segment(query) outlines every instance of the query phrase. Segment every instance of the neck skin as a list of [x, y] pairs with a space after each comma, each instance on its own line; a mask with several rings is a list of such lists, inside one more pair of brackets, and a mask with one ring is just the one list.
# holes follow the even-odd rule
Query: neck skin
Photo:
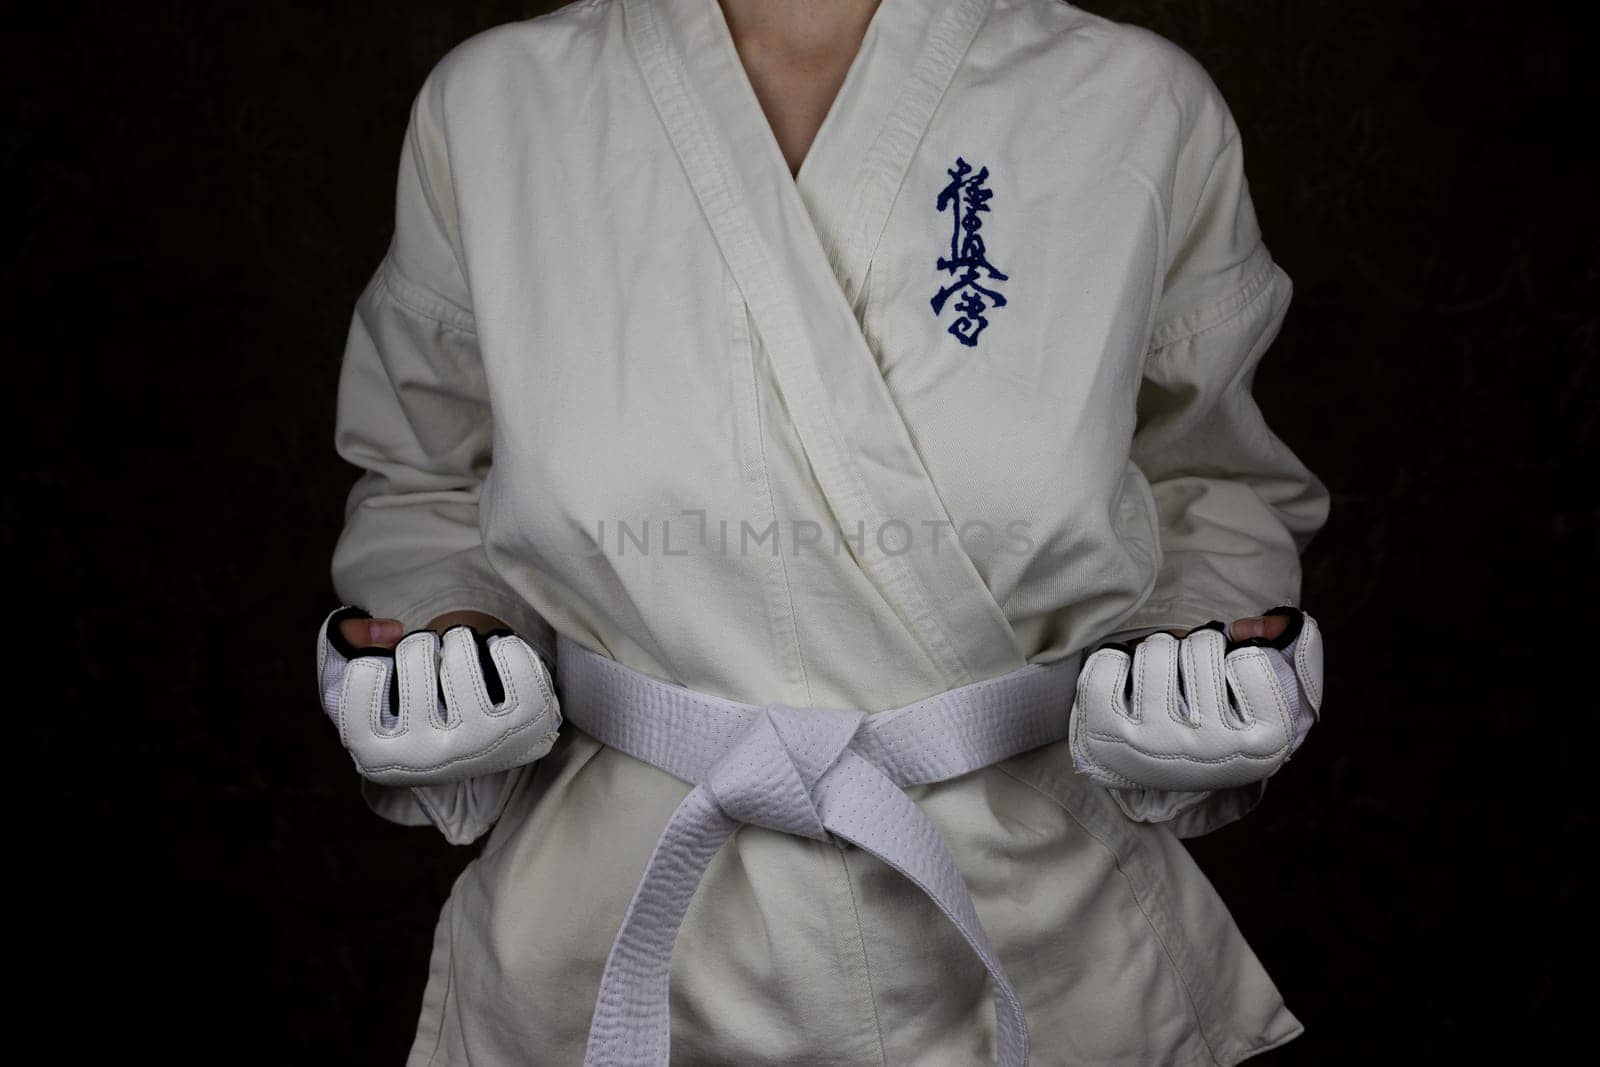
[[880, 0], [719, 0], [737, 51], [792, 174], [797, 173], [856, 55]]

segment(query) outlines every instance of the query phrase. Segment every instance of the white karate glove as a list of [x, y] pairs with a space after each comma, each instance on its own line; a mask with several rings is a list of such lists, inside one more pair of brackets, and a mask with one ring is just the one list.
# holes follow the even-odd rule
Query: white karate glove
[[465, 625], [452, 627], [440, 635], [427, 630], [407, 634], [394, 649], [352, 647], [339, 631], [340, 621], [371, 616], [356, 607], [334, 610], [323, 624], [317, 642], [318, 678], [323, 708], [335, 725], [361, 776], [382, 785], [413, 787], [455, 782], [508, 770], [540, 759], [552, 749], [562, 720], [550, 675], [538, 653], [521, 638], [505, 629], [481, 636]]
[[1179, 639], [1165, 633], [1153, 633], [1130, 645], [1113, 642], [1092, 652], [1081, 669], [1069, 726], [1069, 742], [1078, 771], [1115, 790], [1147, 789], [1194, 792], [1219, 790], [1260, 781], [1278, 771], [1302, 742], [1319, 714], [1323, 691], [1323, 650], [1318, 624], [1299, 608], [1277, 607], [1263, 614], [1289, 616], [1289, 625], [1278, 638], [1230, 642], [1223, 622], [1209, 622]]

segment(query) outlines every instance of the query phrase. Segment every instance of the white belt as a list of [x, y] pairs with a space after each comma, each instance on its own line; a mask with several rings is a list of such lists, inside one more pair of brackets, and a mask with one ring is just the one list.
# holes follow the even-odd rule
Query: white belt
[[695, 784], [661, 834], [608, 956], [589, 1036], [585, 1065], [667, 1065], [670, 1056], [669, 973], [673, 944], [692, 897], [713, 856], [741, 822], [823, 841], [834, 835], [879, 858], [910, 880], [942, 910], [980, 958], [993, 983], [999, 1045], [998, 1064], [1019, 1067], [1027, 1062], [1028, 1038], [1023, 1008], [978, 920], [967, 886], [937, 830], [902, 789], [958, 777], [1066, 736], [1080, 657], [1045, 666], [1032, 665], [883, 713], [743, 704], [705, 695], [640, 674], [562, 637], [558, 644], [558, 682], [565, 719], [610, 747]]

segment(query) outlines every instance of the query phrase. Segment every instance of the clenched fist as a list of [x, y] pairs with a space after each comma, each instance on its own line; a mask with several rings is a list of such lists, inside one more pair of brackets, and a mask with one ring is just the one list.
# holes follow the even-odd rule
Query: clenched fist
[[[538, 653], [524, 640], [487, 617], [461, 613], [436, 620], [443, 634], [431, 628], [403, 636], [396, 620], [374, 620], [359, 608], [345, 607], [331, 613], [319, 631], [317, 649], [318, 682], [324, 710], [339, 729], [341, 738], [362, 777], [387, 786], [420, 786], [453, 782], [510, 769], [539, 759], [552, 748], [562, 721], [549, 672]], [[486, 620], [492, 626], [485, 634], [472, 625]]]
[[1154, 633], [1130, 645], [1113, 643], [1092, 652], [1081, 671], [1071, 717], [1069, 741], [1077, 769], [1108, 788], [1209, 791], [1252, 783], [1273, 775], [1301, 744], [1320, 711], [1323, 683], [1321, 634], [1315, 620], [1296, 607], [1280, 607], [1229, 628], [1215, 621], [1184, 634]]

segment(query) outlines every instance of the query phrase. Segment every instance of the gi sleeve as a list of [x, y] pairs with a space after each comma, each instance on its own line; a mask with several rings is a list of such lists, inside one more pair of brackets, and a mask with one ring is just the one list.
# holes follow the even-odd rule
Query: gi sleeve
[[[1212, 88], [1209, 127], [1194, 139], [1220, 145], [1215, 151], [1188, 151], [1175, 179], [1172, 252], [1141, 381], [1130, 457], [1149, 481], [1157, 512], [1162, 560], [1154, 590], [1118, 636], [1131, 637], [1157, 629], [1186, 629], [1213, 619], [1229, 622], [1281, 604], [1298, 604], [1301, 579], [1300, 554], [1327, 519], [1330, 500], [1325, 487], [1268, 426], [1251, 392], [1256, 368], [1279, 331], [1291, 297], [1291, 283], [1263, 245], [1244, 176], [1242, 148], [1237, 128]], [[1113, 791], [1122, 809], [1140, 821], [1169, 821], [1180, 836], [1202, 834], [1241, 817], [1260, 801], [1265, 781], [1213, 794]]]
[[[377, 270], [357, 301], [344, 352], [336, 418], [336, 450], [363, 472], [347, 498], [344, 528], [331, 562], [334, 586], [341, 599], [416, 630], [443, 613], [470, 609], [500, 618], [551, 659], [551, 628], [499, 577], [485, 553], [479, 518], [479, 495], [491, 461], [492, 425], [487, 386], [464, 272], [436, 81], [431, 77], [414, 101], [399, 164], [394, 236]], [[398, 789], [362, 781], [363, 795], [376, 814], [405, 825], [435, 824], [453, 843], [466, 843], [483, 834], [500, 814], [522, 768], [451, 785]]]

